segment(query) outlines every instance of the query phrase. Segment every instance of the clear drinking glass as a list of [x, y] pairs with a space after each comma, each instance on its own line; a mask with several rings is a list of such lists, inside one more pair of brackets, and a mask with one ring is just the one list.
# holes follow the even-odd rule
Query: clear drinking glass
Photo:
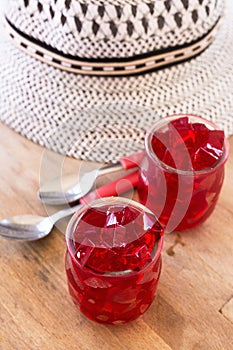
[[195, 226], [205, 221], [211, 214], [217, 202], [224, 178], [224, 166], [229, 154], [229, 144], [222, 131], [213, 123], [195, 115], [174, 115], [162, 119], [154, 125], [151, 131], [147, 133], [145, 141], [145, 154], [141, 164], [138, 189], [140, 202], [152, 210], [164, 226], [167, 232], [184, 230]]
[[66, 271], [70, 295], [83, 313], [90, 319], [101, 323], [112, 324], [122, 324], [135, 319], [146, 311], [153, 301], [156, 292], [161, 270], [161, 253], [163, 242], [163, 229], [154, 214], [144, 206], [139, 203], [125, 198], [115, 197], [110, 197], [97, 200], [84, 207], [73, 216], [68, 226], [66, 238], [67, 245], [66, 262]]

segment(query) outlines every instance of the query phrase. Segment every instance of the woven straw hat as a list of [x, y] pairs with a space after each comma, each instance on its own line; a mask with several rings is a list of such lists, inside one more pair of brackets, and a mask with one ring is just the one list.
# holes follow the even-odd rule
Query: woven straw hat
[[3, 21], [5, 35], [0, 38], [0, 119], [17, 131], [35, 142], [60, 153], [79, 158], [100, 161], [116, 161], [119, 157], [144, 148], [144, 135], [157, 119], [172, 113], [188, 113], [197, 114], [213, 121], [225, 130], [226, 135], [233, 134], [233, 6], [231, 0], [177, 0], [8, 0]]

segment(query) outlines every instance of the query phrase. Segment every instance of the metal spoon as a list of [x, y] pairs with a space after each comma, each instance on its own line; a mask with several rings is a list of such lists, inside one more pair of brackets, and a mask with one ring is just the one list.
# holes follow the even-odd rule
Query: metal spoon
[[24, 215], [14, 216], [8, 219], [3, 219], [0, 223], [0, 236], [7, 238], [16, 240], [29, 241], [37, 240], [46, 237], [52, 230], [55, 223], [61, 219], [73, 214], [81, 208], [82, 204], [81, 204], [61, 210], [50, 216], [46, 217], [35, 215]]
[[107, 184], [103, 186], [96, 190], [89, 193], [84, 197], [80, 200], [82, 204], [75, 205], [75, 206], [66, 208], [55, 213], [47, 217], [40, 216], [34, 215], [21, 215], [6, 219], [0, 220], [0, 236], [11, 239], [25, 241], [31, 241], [40, 239], [48, 235], [52, 230], [54, 225], [57, 221], [73, 214], [81, 208], [83, 204], [87, 203], [97, 198], [112, 196], [116, 196], [120, 194], [128, 191], [137, 186], [138, 178], [138, 172], [133, 172]]
[[39, 190], [38, 194], [38, 198], [39, 198], [41, 202], [52, 205], [61, 205], [67, 203], [71, 203], [75, 202], [86, 195], [92, 188], [94, 184], [97, 177], [115, 172], [122, 170], [126, 170], [134, 168], [139, 165], [143, 155], [143, 152], [139, 152], [134, 154], [127, 157], [122, 157], [117, 164], [113, 164], [107, 165], [100, 168], [86, 173], [81, 176], [78, 183], [63, 192], [61, 191], [55, 191]]
[[113, 166], [105, 167], [99, 169], [95, 169], [82, 175], [78, 182], [74, 185], [65, 191], [56, 191], [38, 190], [38, 197], [41, 202], [51, 205], [61, 205], [67, 203], [71, 203], [75, 202], [86, 195], [92, 188], [95, 181], [100, 175], [104, 175], [110, 173], [114, 171], [122, 170], [122, 167], [118, 164]]

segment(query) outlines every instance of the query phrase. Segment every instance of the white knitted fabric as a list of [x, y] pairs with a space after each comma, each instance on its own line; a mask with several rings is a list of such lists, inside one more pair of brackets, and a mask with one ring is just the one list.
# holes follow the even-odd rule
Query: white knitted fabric
[[120, 156], [129, 154], [143, 148], [145, 132], [150, 129], [154, 122], [163, 116], [175, 113], [188, 113], [197, 114], [213, 121], [229, 135], [233, 133], [233, 8], [230, 0], [227, 0], [225, 15], [216, 39], [200, 56], [187, 62], [149, 74], [127, 77], [94, 77], [77, 75], [65, 72], [42, 63], [25, 54], [16, 48], [5, 38], [1, 37], [0, 48], [0, 118], [7, 124], [30, 139], [55, 151], [74, 157], [98, 161], [116, 161]]

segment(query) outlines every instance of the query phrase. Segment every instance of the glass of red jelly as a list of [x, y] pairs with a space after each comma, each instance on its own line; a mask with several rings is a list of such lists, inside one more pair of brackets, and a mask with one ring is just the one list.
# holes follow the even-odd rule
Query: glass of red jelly
[[199, 224], [203, 223], [212, 213], [218, 199], [220, 191], [222, 187], [224, 176], [224, 166], [229, 154], [229, 144], [222, 131], [213, 123], [200, 117], [193, 115], [172, 115], [164, 118], [157, 122], [149, 133], [147, 133], [145, 141], [145, 155], [142, 161], [139, 179], [138, 193], [140, 202], [145, 205], [155, 213], [166, 232], [176, 231], [180, 231], [194, 227]]
[[97, 200], [84, 207], [73, 216], [67, 228], [66, 240], [67, 244], [66, 263], [66, 271], [70, 295], [81, 311], [85, 315], [90, 319], [105, 324], [123, 324], [135, 319], [147, 310], [155, 297], [161, 270], [161, 253], [163, 242], [163, 229], [154, 214], [141, 204], [125, 198], [115, 197], [109, 197]]

